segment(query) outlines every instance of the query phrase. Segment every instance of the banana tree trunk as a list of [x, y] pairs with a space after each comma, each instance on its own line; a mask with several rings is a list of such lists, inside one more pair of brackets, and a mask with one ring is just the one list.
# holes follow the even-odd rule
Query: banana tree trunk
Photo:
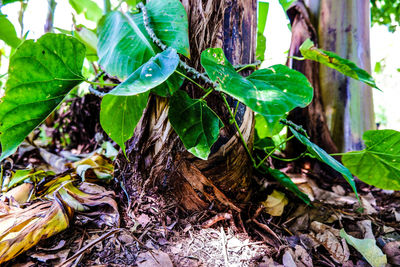
[[[318, 70], [318, 77], [312, 77], [314, 85], [317, 89], [315, 101], [321, 103], [313, 103], [312, 105], [322, 106], [323, 120], [331, 134], [331, 138], [327, 137], [322, 139], [314, 136], [316, 143], [325, 148], [330, 146], [329, 152], [334, 152], [335, 148], [331, 143], [333, 142], [338, 150], [343, 152], [353, 150], [359, 150], [363, 148], [362, 135], [366, 130], [375, 129], [372, 95], [372, 89], [363, 83], [347, 77], [336, 71], [321, 65], [316, 65], [314, 70]], [[371, 67], [370, 58], [369, 30], [370, 26], [370, 16], [369, 1], [359, 0], [350, 1], [346, 0], [331, 1], [327, 0], [304, 0], [296, 3], [288, 12], [292, 19], [292, 23], [303, 18], [308, 18], [307, 29], [312, 29], [309, 34], [321, 49], [332, 51], [354, 62], [363, 69], [370, 71]], [[298, 36], [292, 40], [291, 54], [298, 54], [298, 43], [299, 35], [305, 37], [293, 27], [293, 37]], [[297, 122], [309, 121], [310, 117], [297, 118]], [[310, 64], [306, 61], [294, 63], [298, 66]], [[326, 127], [321, 125], [322, 132], [326, 135]], [[307, 127], [310, 132], [316, 131], [315, 127]], [[313, 74], [305, 74], [309, 77]]]
[[[235, 130], [229, 123], [228, 110], [224, 107], [220, 96], [216, 93], [210, 95], [207, 99], [208, 104], [221, 118], [225, 125], [220, 134], [220, 138], [212, 148], [212, 153], [207, 161], [196, 158], [186, 151], [178, 136], [174, 132], [168, 120], [168, 99], [152, 96], [142, 119], [137, 126], [134, 137], [128, 142], [127, 151], [129, 162], [120, 155], [118, 163], [121, 171], [120, 177], [124, 177], [130, 194], [136, 196], [145, 190], [157, 189], [168, 199], [176, 200], [186, 210], [199, 210], [207, 208], [212, 202], [222, 208], [227, 207], [239, 211], [240, 205], [248, 200], [251, 193], [249, 189], [252, 164]], [[229, 0], [225, 1], [213, 0], [181, 0], [189, 17], [189, 40], [191, 40], [191, 58], [188, 63], [199, 71], [203, 71], [200, 65], [200, 53], [208, 47], [222, 47], [228, 59], [234, 64], [246, 64], [254, 61], [256, 39], [256, 16], [257, 0]], [[242, 133], [251, 148], [253, 139], [254, 117], [252, 111], [241, 105], [237, 117]], [[198, 97], [204, 94], [197, 88], [186, 82], [183, 87], [191, 96]], [[236, 104], [234, 100], [230, 99], [232, 106]]]

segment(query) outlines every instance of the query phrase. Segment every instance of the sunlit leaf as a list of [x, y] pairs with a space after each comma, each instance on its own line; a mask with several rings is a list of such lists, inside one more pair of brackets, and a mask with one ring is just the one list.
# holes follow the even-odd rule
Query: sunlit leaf
[[16, 173], [12, 173], [10, 180], [10, 181], [7, 186], [8, 188], [12, 188], [12, 187], [21, 183], [24, 181], [28, 180], [28, 179], [33, 182], [37, 182], [43, 178], [43, 177], [51, 175], [55, 175], [54, 174], [53, 172], [46, 172], [42, 170], [35, 171], [34, 169], [29, 169], [27, 170], [18, 170], [14, 172]]
[[364, 133], [363, 137], [366, 147], [364, 150], [360, 151], [349, 152], [344, 155], [342, 159], [344, 165], [355, 175], [361, 180], [366, 183], [383, 189], [392, 190], [400, 190], [400, 132], [393, 130], [371, 130]]
[[139, 94], [130, 96], [123, 96], [105, 95], [102, 100], [100, 114], [100, 122], [102, 127], [109, 137], [117, 143], [125, 154], [125, 142], [133, 136], [134, 130], [142, 115], [148, 100], [149, 92]]
[[367, 260], [369, 264], [374, 267], [382, 267], [387, 266], [387, 258], [385, 254], [383, 254], [382, 250], [376, 245], [376, 241], [373, 239], [358, 239], [351, 236], [346, 233], [344, 229], [340, 229], [340, 236], [346, 240], [348, 244], [349, 244], [354, 247], [357, 251], [361, 253], [363, 257]]
[[88, 158], [70, 164], [71, 167], [75, 169], [78, 175], [85, 181], [89, 182], [108, 181], [113, 178], [114, 167], [111, 160], [99, 154], [95, 153], [95, 154]]
[[18, 38], [15, 29], [13, 25], [7, 18], [5, 15], [0, 14], [0, 40], [3, 40], [5, 43], [14, 48], [19, 47], [17, 46], [21, 44], [21, 39]]
[[372, 76], [366, 71], [356, 66], [355, 62], [348, 60], [341, 57], [335, 53], [317, 48], [311, 40], [307, 39], [300, 47], [300, 51], [304, 58], [316, 61], [340, 72], [347, 76], [363, 82], [372, 87], [379, 89], [376, 84]]
[[82, 25], [80, 25], [76, 28], [78, 29], [74, 31], [74, 36], [85, 45], [87, 50], [86, 55], [87, 59], [91, 61], [96, 61], [98, 60], [97, 51], [97, 45], [98, 41], [96, 33]]
[[70, 5], [72, 6], [77, 13], [77, 14], [81, 14], [83, 13], [86, 19], [96, 22], [102, 17], [103, 12], [95, 2], [91, 0], [69, 0]]
[[179, 90], [170, 98], [170, 107], [168, 117], [172, 126], [181, 139], [186, 149], [194, 155], [202, 159], [206, 160], [210, 153], [211, 147], [218, 138], [220, 129], [224, 126], [218, 116], [208, 107], [205, 101], [197, 99], [191, 99], [186, 92]]
[[254, 111], [264, 116], [269, 126], [271, 136], [277, 122], [288, 112], [297, 107], [305, 107], [311, 102], [313, 95], [313, 89], [305, 76], [299, 72], [291, 69], [283, 65], [275, 65], [265, 69], [257, 70], [246, 78], [239, 75], [225, 56], [222, 49], [218, 48], [204, 50], [201, 56], [201, 63], [208, 75], [213, 81], [218, 82], [220, 86], [215, 89], [228, 94], [245, 104]]
[[[179, 57], [175, 49], [169, 48], [161, 53], [160, 53], [153, 57], [146, 63], [139, 68], [127, 78], [124, 82], [120, 84], [112, 90], [109, 94], [119, 96], [130, 96], [135, 95], [146, 92], [155, 87], [163, 83], [173, 74], [179, 63]], [[176, 90], [180, 88], [176, 88]]]
[[5, 203], [0, 201], [1, 210], [0, 221], [0, 263], [3, 263], [14, 258], [20, 254], [34, 246], [41, 240], [57, 234], [67, 228], [73, 212], [70, 208], [64, 206], [57, 196], [54, 201], [41, 201], [31, 205], [24, 209], [15, 207], [8, 207]]
[[265, 208], [265, 211], [271, 215], [272, 216], [280, 216], [283, 214], [284, 208], [288, 203], [289, 202], [285, 194], [276, 190], [272, 190], [274, 191], [269, 195], [265, 201], [261, 203]]
[[0, 101], [0, 140], [2, 148], [2, 153], [0, 161], [12, 154], [27, 135], [41, 123], [61, 102], [68, 93], [77, 85], [84, 80], [81, 71], [85, 54], [85, 49], [84, 45], [74, 38], [60, 34], [52, 34], [50, 33], [43, 36], [35, 42], [32, 40], [25, 41], [17, 50], [10, 60], [9, 72], [9, 77], [6, 86], [5, 95]]
[[359, 198], [358, 195], [353, 176], [349, 170], [339, 162], [336, 160], [331, 156], [324, 150], [315, 144], [313, 143], [306, 137], [295, 129], [289, 125], [289, 129], [298, 140], [307, 147], [307, 149], [315, 158], [331, 167], [337, 171], [342, 174], [345, 179], [350, 185], [358, 198]]
[[267, 19], [269, 7], [269, 3], [265, 2], [258, 1], [258, 9], [257, 36], [256, 57], [259, 61], [264, 61], [264, 56], [266, 48], [266, 39], [264, 35], [265, 27]]

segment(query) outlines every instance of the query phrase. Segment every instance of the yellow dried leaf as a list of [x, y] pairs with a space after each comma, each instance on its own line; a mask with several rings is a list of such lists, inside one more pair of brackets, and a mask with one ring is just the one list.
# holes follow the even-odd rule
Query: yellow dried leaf
[[274, 190], [273, 190], [272, 194], [268, 196], [266, 201], [262, 202], [262, 205], [266, 208], [266, 212], [268, 213], [272, 216], [281, 216], [283, 212], [284, 208], [288, 203], [288, 199], [286, 197], [284, 193]]
[[70, 218], [73, 212], [70, 208], [64, 206], [61, 200], [57, 197], [52, 201], [46, 201], [38, 202], [24, 209], [16, 207], [11, 207], [0, 201], [0, 264], [13, 258], [37, 244], [41, 240], [54, 235], [62, 231], [68, 227]]
[[113, 176], [114, 168], [111, 160], [104, 156], [96, 153], [89, 158], [84, 159], [73, 163], [68, 165], [70, 167], [76, 169], [77, 174], [82, 177], [84, 181], [91, 182], [95, 182], [101, 180], [111, 180]]

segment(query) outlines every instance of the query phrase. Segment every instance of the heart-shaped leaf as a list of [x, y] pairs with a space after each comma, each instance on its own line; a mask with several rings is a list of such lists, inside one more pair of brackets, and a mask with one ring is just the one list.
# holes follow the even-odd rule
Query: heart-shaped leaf
[[102, 100], [100, 115], [100, 122], [102, 127], [109, 137], [113, 140], [120, 146], [126, 156], [125, 146], [125, 142], [133, 136], [135, 128], [140, 119], [147, 104], [149, 92], [145, 92], [137, 95], [125, 96], [105, 95]]
[[225, 56], [222, 49], [218, 48], [204, 50], [201, 56], [201, 64], [205, 69], [209, 77], [220, 85], [217, 89], [234, 97], [248, 106], [254, 111], [266, 117], [267, 121], [270, 125], [271, 133], [277, 123], [281, 117], [291, 110], [297, 107], [305, 107], [311, 102], [313, 95], [313, 89], [305, 76], [299, 72], [291, 69], [283, 65], [275, 65], [265, 69], [258, 70], [246, 78], [239, 75]]
[[363, 137], [366, 147], [364, 150], [360, 151], [349, 152], [344, 155], [342, 159], [344, 165], [355, 175], [361, 180], [366, 183], [383, 189], [392, 190], [400, 190], [400, 132], [393, 130], [371, 130], [364, 133]]
[[300, 51], [304, 58], [319, 62], [342, 73], [347, 76], [363, 82], [370, 86], [375, 88], [379, 90], [374, 80], [370, 74], [366, 71], [360, 68], [353, 62], [349, 60], [345, 59], [341, 57], [335, 53], [316, 48], [313, 42], [309, 38], [299, 47]]
[[114, 95], [125, 96], [134, 95], [145, 92], [161, 84], [169, 78], [173, 74], [177, 67], [179, 63], [179, 56], [174, 48], [169, 48], [163, 52], [158, 54], [152, 58], [146, 63], [139, 68], [133, 73], [122, 83], [112, 90], [109, 94]]
[[331, 156], [324, 150], [315, 144], [313, 143], [306, 137], [295, 129], [293, 127], [289, 126], [290, 130], [293, 134], [300, 142], [306, 146], [308, 151], [316, 158], [320, 161], [328, 165], [337, 171], [342, 174], [345, 179], [350, 185], [358, 198], [359, 198], [358, 195], [353, 176], [349, 170], [339, 162], [336, 160]]
[[81, 71], [85, 54], [85, 46], [75, 38], [60, 34], [49, 34], [42, 36], [36, 43], [32, 40], [25, 41], [16, 51], [10, 60], [9, 71], [9, 77], [6, 86], [5, 94], [0, 103], [0, 140], [2, 148], [2, 153], [0, 161], [13, 153], [26, 136], [42, 122], [61, 102], [71, 89], [84, 80]]
[[[153, 43], [147, 33], [143, 23], [143, 17], [142, 13], [134, 14], [125, 14], [116, 11], [109, 13], [100, 20], [98, 27], [98, 34], [99, 38], [98, 47], [99, 62], [109, 74], [124, 79], [158, 53], [161, 52]], [[187, 16], [184, 8], [179, 0], [152, 0], [147, 2], [146, 6], [151, 24], [157, 36], [168, 46], [176, 49], [178, 53], [189, 56], [188, 25]]]
[[12, 23], [8, 20], [6, 16], [1, 14], [0, 17], [0, 39], [2, 40], [8, 45], [14, 48], [18, 47], [19, 44], [20, 46], [21, 41], [17, 36], [15, 29]]
[[211, 147], [218, 138], [220, 129], [224, 126], [218, 116], [208, 107], [205, 101], [198, 99], [191, 99], [185, 91], [177, 90], [170, 99], [170, 107], [168, 115], [170, 123], [182, 141], [186, 149], [194, 155], [202, 159], [206, 160], [210, 153]]

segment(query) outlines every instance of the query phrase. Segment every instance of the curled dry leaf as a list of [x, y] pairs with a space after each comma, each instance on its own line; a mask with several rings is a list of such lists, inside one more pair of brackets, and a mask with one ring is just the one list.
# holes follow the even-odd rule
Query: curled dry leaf
[[13, 198], [14, 200], [20, 204], [22, 204], [28, 201], [29, 197], [34, 186], [32, 184], [28, 183], [24, 183], [12, 189], [6, 193], [1, 196], [0, 199], [1, 201], [5, 201], [7, 199]]
[[274, 190], [273, 190], [272, 194], [268, 196], [266, 201], [262, 202], [262, 205], [266, 208], [266, 212], [270, 214], [272, 216], [281, 216], [283, 212], [284, 208], [288, 203], [288, 200], [284, 193]]
[[316, 234], [312, 237], [329, 252], [332, 259], [338, 263], [343, 264], [348, 260], [350, 255], [349, 250], [347, 245], [345, 241], [339, 242], [338, 238], [340, 234], [339, 230], [333, 228], [327, 225], [315, 221], [311, 223], [311, 228], [314, 232]]
[[0, 264], [13, 258], [37, 244], [41, 239], [45, 239], [62, 231], [68, 227], [70, 219], [73, 213], [72, 209], [64, 205], [58, 194], [56, 194], [53, 201], [46, 201], [38, 202], [24, 209], [16, 207], [7, 206], [4, 202], [0, 202]]

